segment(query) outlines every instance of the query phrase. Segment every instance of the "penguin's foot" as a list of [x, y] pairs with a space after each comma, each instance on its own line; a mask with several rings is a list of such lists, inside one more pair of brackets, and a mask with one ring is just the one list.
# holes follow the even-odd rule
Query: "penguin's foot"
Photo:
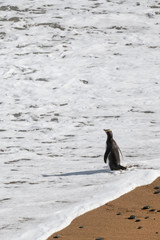
[[123, 166], [119, 165], [115, 166], [110, 166], [111, 170], [126, 170], [127, 168]]
[[119, 165], [120, 169], [122, 170], [126, 170], [127, 168], [123, 166]]

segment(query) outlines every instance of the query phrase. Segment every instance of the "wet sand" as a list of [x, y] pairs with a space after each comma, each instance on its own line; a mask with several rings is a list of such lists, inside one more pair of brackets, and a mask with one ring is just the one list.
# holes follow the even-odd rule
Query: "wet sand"
[[128, 193], [96, 209], [86, 213], [73, 220], [71, 224], [67, 227], [59, 232], [55, 233], [46, 240], [53, 240], [53, 239], [72, 240], [114, 240], [160, 240], [160, 176], [151, 184], [139, 187]]

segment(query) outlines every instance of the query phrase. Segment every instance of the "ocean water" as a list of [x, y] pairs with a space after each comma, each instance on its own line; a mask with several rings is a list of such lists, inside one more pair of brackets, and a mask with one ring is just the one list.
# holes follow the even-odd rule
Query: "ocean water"
[[[10, 0], [0, 1], [0, 139], [0, 234], [0, 239], [27, 240], [44, 240], [52, 233], [63, 228], [71, 222], [74, 217], [114, 199], [138, 186], [149, 183], [160, 175], [160, 93], [160, 4], [153, 0], [144, 0], [135, 2], [130, 0], [81, 0], [77, 2], [72, 0], [33, 0], [18, 0], [14, 2]], [[123, 154], [122, 164], [129, 167], [127, 171], [111, 171], [103, 161], [106, 137], [103, 128], [111, 128], [115, 139]]]

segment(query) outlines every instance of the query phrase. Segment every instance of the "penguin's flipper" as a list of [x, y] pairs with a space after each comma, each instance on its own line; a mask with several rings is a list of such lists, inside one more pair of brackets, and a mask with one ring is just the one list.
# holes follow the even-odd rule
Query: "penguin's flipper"
[[110, 153], [110, 149], [107, 147], [106, 151], [104, 155], [104, 161], [106, 164], [107, 160], [107, 159]]
[[105, 152], [104, 157], [104, 161], [106, 164], [107, 160], [107, 157]]

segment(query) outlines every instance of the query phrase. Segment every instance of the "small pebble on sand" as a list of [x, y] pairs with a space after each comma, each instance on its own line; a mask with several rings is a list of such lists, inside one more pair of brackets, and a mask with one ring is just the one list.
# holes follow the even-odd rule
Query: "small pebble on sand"
[[122, 213], [120, 212], [118, 213], [116, 214], [118, 215], [122, 215]]
[[145, 210], [150, 208], [150, 206], [148, 205], [146, 206], [145, 206], [141, 209]]
[[148, 211], [152, 212], [156, 211], [156, 209], [151, 209]]
[[158, 190], [153, 193], [155, 194], [159, 194], [160, 192], [160, 190]]
[[134, 222], [140, 222], [142, 220], [138, 219]]
[[84, 226], [79, 226], [80, 229], [84, 228]]
[[131, 215], [128, 219], [136, 219], [136, 216], [135, 215]]
[[56, 235], [52, 237], [55, 239], [60, 238], [58, 237], [60, 236]]

